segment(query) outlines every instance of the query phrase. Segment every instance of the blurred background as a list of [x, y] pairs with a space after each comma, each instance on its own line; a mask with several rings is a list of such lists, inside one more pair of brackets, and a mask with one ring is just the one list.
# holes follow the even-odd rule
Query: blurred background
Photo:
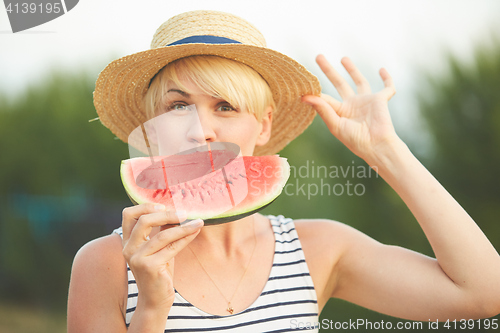
[[[227, 11], [245, 18], [262, 31], [270, 47], [295, 58], [320, 78], [324, 92], [339, 97], [314, 63], [315, 55], [323, 52], [346, 78], [340, 64], [341, 56], [351, 57], [377, 91], [383, 86], [377, 73], [380, 67], [387, 68], [395, 80], [397, 95], [389, 102], [396, 130], [421, 161], [468, 211], [499, 251], [500, 247], [500, 179], [498, 172], [500, 163], [500, 2], [495, 0], [461, 1], [326, 1], [190, 1], [185, 3], [155, 0], [138, 1], [126, 0], [82, 0], [73, 10], [55, 20], [23, 32], [12, 34], [6, 12], [0, 8], [0, 332], [66, 332], [65, 309], [72, 260], [79, 248], [92, 239], [108, 234], [121, 223], [121, 210], [131, 204], [123, 189], [119, 175], [120, 161], [128, 158], [127, 145], [117, 139], [98, 122], [87, 122], [96, 117], [91, 95], [98, 74], [112, 59], [147, 49], [155, 29], [169, 17], [188, 10], [207, 9]], [[328, 218], [345, 222], [384, 243], [403, 246], [433, 256], [432, 250], [412, 215], [392, 189], [360, 160], [336, 140], [318, 117], [309, 129], [279, 154], [288, 158], [293, 170], [287, 190], [265, 212], [295, 218]], [[374, 322], [398, 320], [337, 300], [330, 300], [320, 318], [336, 321], [364, 319]], [[440, 331], [454, 331], [441, 326]]]

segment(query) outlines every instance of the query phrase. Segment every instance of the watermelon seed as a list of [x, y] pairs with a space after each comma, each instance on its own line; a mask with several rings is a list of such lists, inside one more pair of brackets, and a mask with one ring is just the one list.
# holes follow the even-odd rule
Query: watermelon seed
[[239, 176], [245, 178], [245, 176], [240, 173], [239, 172]]

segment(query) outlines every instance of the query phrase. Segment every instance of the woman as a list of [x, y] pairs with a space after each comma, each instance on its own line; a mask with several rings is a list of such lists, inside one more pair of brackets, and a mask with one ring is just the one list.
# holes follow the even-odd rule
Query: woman
[[330, 297], [340, 298], [391, 316], [422, 321], [488, 317], [500, 313], [500, 259], [497, 252], [472, 219], [416, 159], [395, 133], [386, 104], [396, 91], [386, 69], [379, 70], [385, 89], [373, 94], [367, 81], [347, 57], [341, 61], [357, 86], [357, 94], [321, 55], [316, 61], [342, 97], [342, 102], [320, 93], [318, 80], [292, 59], [266, 48], [262, 35], [250, 24], [235, 16], [218, 12], [194, 11], [171, 18], [157, 30], [150, 50], [119, 59], [111, 64], [99, 75], [94, 98], [101, 122], [125, 142], [130, 131], [150, 118], [181, 111], [195, 104], [202, 130], [182, 137], [178, 145], [231, 142], [239, 145], [243, 155], [263, 155], [276, 153], [310, 124], [316, 110], [336, 137], [378, 171], [407, 204], [429, 239], [437, 260], [402, 248], [384, 245], [342, 223], [326, 220], [294, 220], [255, 214], [231, 223], [205, 227], [200, 219], [174, 226], [185, 219], [185, 213], [168, 211], [160, 205], [146, 204], [125, 208], [121, 227], [114, 234], [89, 242], [79, 252], [74, 261], [68, 301], [68, 332], [162, 332], [238, 331], [249, 332], [293, 332], [299, 322], [317, 332], [318, 315]]

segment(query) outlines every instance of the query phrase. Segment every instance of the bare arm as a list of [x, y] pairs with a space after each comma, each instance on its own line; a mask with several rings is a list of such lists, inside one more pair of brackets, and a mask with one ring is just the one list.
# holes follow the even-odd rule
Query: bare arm
[[302, 99], [313, 105], [324, 120], [332, 133], [350, 149], [372, 166], [376, 166], [378, 172], [401, 197], [413, 213], [426, 235], [434, 251], [437, 260], [397, 247], [382, 245], [356, 231], [347, 228], [343, 229], [346, 236], [341, 254], [337, 263], [336, 286], [331, 296], [346, 299], [375, 310], [399, 317], [418, 320], [438, 319], [473, 318], [492, 316], [500, 313], [500, 257], [486, 237], [467, 213], [421, 164], [397, 136], [392, 125], [387, 106], [387, 102], [395, 92], [392, 80], [386, 70], [379, 71], [386, 87], [381, 92], [372, 93], [366, 80], [348, 58], [342, 62], [359, 89], [357, 95], [323, 57], [318, 57], [318, 63], [344, 99], [340, 102], [328, 96], [319, 97], [307, 96]]
[[[425, 233], [434, 251], [437, 261], [432, 261], [390, 248], [384, 247], [379, 251], [385, 251], [381, 256], [392, 256], [396, 259], [403, 261], [412, 259], [420, 269], [411, 274], [419, 279], [416, 283], [425, 283], [435, 287], [431, 289], [421, 288], [436, 300], [440, 299], [443, 304], [436, 311], [436, 319], [447, 319], [451, 316], [472, 317], [492, 316], [500, 313], [500, 256], [480, 229], [468, 214], [423, 166], [417, 160], [401, 141], [397, 141], [385, 154], [379, 154], [373, 165], [379, 165], [379, 173], [400, 196], [410, 209]], [[412, 267], [405, 264], [404, 268], [410, 271]]]
[[88, 243], [80, 249], [74, 260], [72, 269], [68, 301], [68, 313], [67, 324], [69, 333], [86, 332], [103, 332], [118, 333], [127, 331], [122, 311], [124, 302], [124, 296], [127, 291], [126, 282], [127, 284], [126, 264], [122, 254], [121, 238], [117, 235], [110, 235]]

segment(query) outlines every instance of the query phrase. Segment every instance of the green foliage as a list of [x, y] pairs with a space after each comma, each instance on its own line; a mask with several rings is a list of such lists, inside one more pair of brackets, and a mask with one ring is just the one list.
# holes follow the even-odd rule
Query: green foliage
[[[119, 174], [120, 160], [128, 158], [128, 145], [114, 139], [113, 135], [97, 121], [89, 124], [88, 120], [96, 117], [92, 101], [93, 81], [87, 75], [57, 72], [15, 97], [0, 95], [0, 171], [0, 296], [5, 300], [65, 308], [71, 263], [78, 248], [91, 239], [109, 232], [112, 222], [117, 226], [120, 222], [120, 208], [129, 203], [121, 185]], [[112, 210], [115, 215], [107, 214]]]
[[5, 97], [0, 98], [0, 131], [2, 157], [0, 161], [0, 176], [1, 192], [16, 192], [21, 191], [33, 194], [44, 194], [48, 193], [63, 195], [68, 188], [83, 184], [90, 189], [96, 189], [105, 197], [116, 199], [118, 194], [116, 180], [120, 160], [128, 157], [127, 146], [120, 141], [113, 140], [113, 135], [97, 122], [89, 123], [88, 120], [97, 117], [92, 102], [93, 83], [86, 75], [55, 73], [40, 84], [30, 88], [23, 94], [7, 104]]
[[498, 174], [500, 161], [500, 38], [493, 38], [494, 42], [491, 46], [482, 46], [477, 48], [472, 62], [468, 63], [450, 55], [449, 74], [441, 79], [429, 75], [420, 96], [420, 107], [423, 117], [427, 124], [433, 140], [432, 153], [428, 158], [431, 171], [466, 209], [491, 239], [496, 248], [500, 248], [500, 241], [490, 236], [500, 234], [500, 225], [494, 222], [500, 214], [500, 178]]

